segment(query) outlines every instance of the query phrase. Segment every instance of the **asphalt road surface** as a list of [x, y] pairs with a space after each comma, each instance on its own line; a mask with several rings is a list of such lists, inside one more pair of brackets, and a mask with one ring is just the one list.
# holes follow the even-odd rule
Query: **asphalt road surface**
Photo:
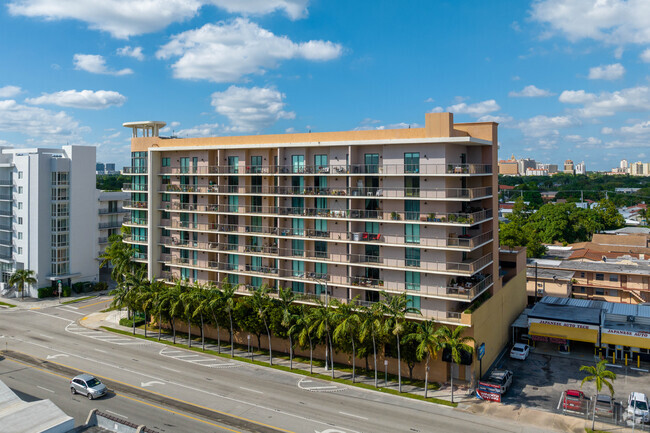
[[[114, 412], [137, 424], [143, 424], [162, 432], [267, 432], [304, 433], [485, 432], [509, 432], [538, 431], [509, 420], [499, 420], [470, 414], [444, 406], [340, 385], [332, 390], [331, 383], [222, 358], [198, 357], [196, 353], [156, 343], [83, 328], [76, 322], [84, 316], [106, 306], [94, 299], [71, 306], [58, 306], [34, 310], [0, 310], [0, 349], [8, 350], [8, 357], [0, 362], [0, 378], [16, 390], [36, 398], [50, 398], [81, 425], [91, 408]], [[98, 376], [116, 390], [112, 396], [91, 402], [79, 396], [71, 398], [66, 373], [85, 372]]]

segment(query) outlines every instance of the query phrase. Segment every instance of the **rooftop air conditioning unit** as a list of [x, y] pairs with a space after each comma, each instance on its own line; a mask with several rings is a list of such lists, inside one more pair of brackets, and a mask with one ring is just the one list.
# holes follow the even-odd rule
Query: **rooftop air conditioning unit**
[[635, 316], [630, 315], [628, 316], [627, 317], [627, 321], [630, 322], [635, 322]]

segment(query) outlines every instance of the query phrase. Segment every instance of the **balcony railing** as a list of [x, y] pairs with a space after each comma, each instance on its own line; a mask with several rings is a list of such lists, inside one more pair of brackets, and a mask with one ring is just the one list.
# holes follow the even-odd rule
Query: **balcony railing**
[[478, 259], [472, 259], [461, 262], [452, 262], [448, 261], [440, 262], [432, 262], [423, 260], [409, 259], [396, 259], [379, 256], [373, 256], [357, 254], [349, 254], [348, 256], [351, 263], [367, 264], [371, 266], [381, 265], [386, 267], [399, 268], [406, 268], [424, 271], [469, 275], [476, 273], [492, 261], [492, 255], [488, 254]]
[[13, 186], [13, 181], [11, 179], [7, 180], [8, 179], [4, 179], [0, 180], [0, 186]]
[[[99, 229], [105, 229], [118, 228], [122, 226], [122, 222], [118, 221], [114, 221], [110, 222], [107, 222], [99, 223], [98, 226]], [[136, 223], [131, 223], [130, 220], [125, 220], [124, 223], [127, 224], [138, 224]], [[145, 223], [146, 225], [146, 221], [145, 219]]]
[[126, 243], [138, 243], [142, 244], [147, 243], [148, 239], [147, 236], [139, 235], [135, 236], [131, 235], [124, 235], [122, 240]]
[[10, 217], [14, 215], [13, 214], [11, 210], [0, 210], [0, 216]]
[[[388, 189], [373, 187], [317, 188], [311, 187], [299, 188], [287, 186], [254, 186], [208, 185], [162, 184], [160, 192], [187, 193], [254, 195], [260, 194], [273, 195], [306, 196], [329, 197], [369, 197], [400, 198], [417, 197], [429, 199], [462, 199], [471, 200], [491, 196], [492, 192], [492, 187], [464, 188], [437, 188], [427, 189], [414, 187], [410, 188], [399, 188], [395, 187]], [[123, 189], [128, 190], [126, 184]]]
[[[165, 175], [208, 174], [311, 174], [319, 175], [366, 174], [399, 175], [419, 175], [492, 174], [492, 166], [488, 164], [448, 164], [428, 164], [420, 161], [420, 163], [410, 164], [342, 164], [331, 163], [326, 165], [288, 165], [284, 166], [268, 165], [260, 165], [216, 166], [162, 167], [160, 173]], [[146, 173], [146, 169], [124, 167], [124, 174], [136, 173], [136, 170], [145, 170], [141, 173]]]
[[98, 243], [100, 244], [104, 244], [108, 243], [108, 237], [99, 237], [98, 239]]
[[124, 183], [123, 186], [123, 191], [137, 191], [141, 192], [144, 191], [148, 191], [148, 186], [149, 185], [145, 184]]
[[146, 209], [147, 209], [148, 205], [148, 202], [144, 201], [126, 201], [126, 199], [123, 203], [124, 208]]
[[124, 213], [127, 211], [122, 208], [102, 208], [104, 209], [99, 209], [98, 213], [101, 215], [106, 214], [111, 214]]
[[145, 218], [137, 218], [128, 217], [124, 218], [123, 223], [125, 225], [131, 225], [146, 226], [148, 222], [149, 221]]
[[135, 251], [133, 254], [133, 259], [135, 260], [142, 261], [146, 261], [148, 256], [147, 255], [146, 253]]
[[0, 194], [0, 200], [8, 201], [12, 201], [13, 199], [11, 194]]
[[146, 167], [123, 167], [123, 174], [147, 174], [148, 172], [148, 168]]

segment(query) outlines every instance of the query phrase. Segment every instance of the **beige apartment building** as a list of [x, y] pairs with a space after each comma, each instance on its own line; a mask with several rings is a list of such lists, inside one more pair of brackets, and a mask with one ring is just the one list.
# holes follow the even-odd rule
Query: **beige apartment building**
[[[411, 305], [423, 311], [418, 317], [452, 325], [461, 324], [472, 327], [471, 315], [464, 312], [482, 293], [500, 291], [497, 207], [497, 123], [454, 123], [452, 113], [427, 113], [425, 127], [408, 129], [193, 138], [162, 138], [158, 133], [164, 122], [136, 122], [123, 124], [132, 129], [132, 165], [124, 170], [133, 180], [123, 188], [133, 197], [124, 207], [131, 210], [131, 236], [124, 240], [136, 248], [136, 260], [147, 263], [150, 277], [219, 283], [224, 280], [239, 286], [243, 295], [253, 286], [291, 287], [305, 303], [329, 297], [345, 302], [357, 297], [364, 303], [378, 302], [381, 291], [397, 294], [407, 292]], [[522, 299], [504, 312], [500, 304], [499, 317], [513, 320], [525, 304], [523, 265], [520, 280]], [[495, 342], [486, 358], [499, 351]]]

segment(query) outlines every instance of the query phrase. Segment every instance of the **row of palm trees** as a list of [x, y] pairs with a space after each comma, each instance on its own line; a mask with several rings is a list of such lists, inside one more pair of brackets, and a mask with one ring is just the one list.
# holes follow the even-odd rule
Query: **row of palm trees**
[[[336, 299], [326, 302], [317, 299], [314, 306], [296, 302], [300, 295], [287, 288], [273, 289], [266, 286], [250, 289], [248, 296], [239, 296], [238, 288], [225, 281], [219, 285], [198, 283], [190, 284], [184, 280], [176, 280], [172, 287], [159, 280], [147, 280], [145, 267], [136, 267], [121, 279], [116, 290], [112, 291], [114, 306], [145, 314], [145, 337], [147, 333], [147, 317], [153, 318], [158, 323], [158, 339], [160, 339], [162, 325], [166, 323], [170, 326], [174, 343], [176, 343], [176, 322], [180, 321], [188, 325], [188, 347], [192, 345], [192, 326], [198, 327], [202, 348], [205, 349], [205, 325], [214, 326], [217, 331], [217, 350], [221, 354], [221, 327], [229, 330], [230, 355], [234, 356], [234, 333], [238, 330], [256, 335], [259, 350], [263, 333], [268, 337], [269, 363], [273, 365], [272, 335], [288, 340], [290, 368], [293, 368], [294, 347], [297, 345], [310, 352], [310, 372], [313, 372], [313, 350], [318, 343], [326, 346], [326, 361], [334, 378], [334, 350], [349, 353], [352, 361], [352, 381], [356, 381], [356, 358], [367, 357], [372, 353], [375, 386], [378, 386], [377, 354], [380, 347], [394, 348], [397, 352], [399, 392], [402, 390], [401, 364], [403, 348], [414, 352], [405, 354], [407, 358], [426, 362], [425, 389], [428, 388], [429, 363], [443, 349], [449, 350], [453, 361], [460, 364], [461, 351], [473, 353], [472, 338], [463, 335], [464, 328], [459, 326], [452, 330], [445, 326], [439, 326], [430, 320], [416, 324], [405, 319], [406, 314], [420, 312], [410, 306], [406, 294], [392, 295], [382, 292], [380, 302], [362, 305], [356, 298], [346, 303]], [[132, 330], [135, 334], [136, 321], [134, 317]], [[452, 402], [453, 398], [453, 378], [452, 374]]]

